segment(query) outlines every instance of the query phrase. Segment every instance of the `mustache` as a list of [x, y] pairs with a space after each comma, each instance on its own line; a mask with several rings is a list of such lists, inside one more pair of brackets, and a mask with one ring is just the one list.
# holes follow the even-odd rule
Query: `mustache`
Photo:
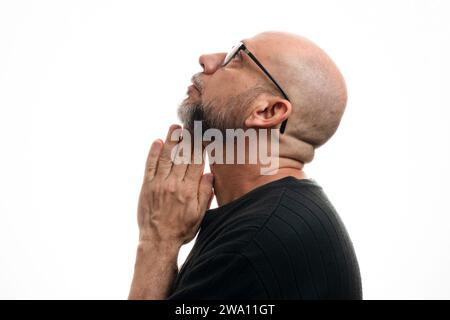
[[203, 91], [203, 82], [200, 78], [200, 73], [197, 73], [191, 77], [191, 81], [194, 86], [201, 92]]

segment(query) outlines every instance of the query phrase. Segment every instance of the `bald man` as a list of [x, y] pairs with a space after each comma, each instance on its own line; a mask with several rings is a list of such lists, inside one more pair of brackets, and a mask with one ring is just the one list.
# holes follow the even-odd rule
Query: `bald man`
[[[165, 141], [156, 140], [150, 149], [138, 209], [139, 240], [134, 273], [129, 299], [362, 299], [360, 272], [351, 240], [338, 214], [322, 189], [315, 180], [308, 178], [303, 169], [305, 164], [313, 160], [315, 150], [329, 140], [337, 129], [346, 106], [347, 96], [345, 82], [339, 70], [327, 54], [311, 41], [296, 35], [278, 32], [266, 32], [240, 42], [229, 54], [221, 53], [202, 55], [199, 60], [203, 72], [193, 76], [187, 97], [180, 106], [178, 114], [186, 130], [193, 132], [196, 121], [201, 121], [204, 131], [213, 128], [223, 132], [232, 129], [277, 130], [277, 169], [267, 174], [261, 174], [262, 163], [210, 163], [211, 173], [203, 174], [204, 163], [175, 163], [172, 152], [186, 137], [181, 133], [180, 139], [172, 139], [181, 126], [171, 125]], [[184, 265], [178, 271], [177, 260], [180, 247], [194, 238], [198, 231], [197, 239]], [[215, 194], [219, 208], [208, 209]]]

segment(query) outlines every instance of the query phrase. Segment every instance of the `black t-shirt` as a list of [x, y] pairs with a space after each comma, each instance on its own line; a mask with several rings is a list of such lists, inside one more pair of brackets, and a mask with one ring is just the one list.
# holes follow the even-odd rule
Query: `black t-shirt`
[[312, 179], [300, 180], [290, 176], [264, 185], [223, 206], [206, 211], [197, 239], [190, 253], [175, 279], [168, 299], [362, 299], [361, 281], [359, 267], [352, 243], [340, 218], [321, 187]]

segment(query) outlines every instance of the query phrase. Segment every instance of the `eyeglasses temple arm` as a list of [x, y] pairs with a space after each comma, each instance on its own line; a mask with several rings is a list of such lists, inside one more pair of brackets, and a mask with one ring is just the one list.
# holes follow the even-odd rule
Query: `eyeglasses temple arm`
[[[282, 94], [286, 100], [290, 101], [288, 96], [287, 95], [276, 81], [251, 52], [244, 46], [243, 45], [243, 49], [246, 53], [260, 68], [265, 74], [276, 86]], [[282, 123], [280, 127], [280, 133], [283, 134], [287, 123], [287, 119], [282, 122]]]

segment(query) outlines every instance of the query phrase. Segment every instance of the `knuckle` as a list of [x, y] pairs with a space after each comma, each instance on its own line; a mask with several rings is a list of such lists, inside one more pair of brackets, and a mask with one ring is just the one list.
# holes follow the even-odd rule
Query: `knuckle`
[[191, 187], [187, 186], [188, 187], [183, 188], [183, 195], [187, 200], [191, 200], [195, 198], [196, 196], [196, 195], [194, 191]]
[[176, 193], [178, 190], [178, 184], [176, 180], [169, 178], [164, 182], [164, 184], [163, 188], [164, 192], [172, 194]]
[[147, 184], [146, 191], [149, 195], [158, 195], [160, 192], [160, 185], [158, 181], [154, 179]]
[[142, 189], [144, 193], [149, 194], [147, 193], [152, 193], [154, 190], [154, 184], [150, 182], [145, 182], [143, 185]]
[[159, 162], [170, 163], [172, 163], [171, 152], [170, 150], [164, 150], [162, 153], [160, 159], [159, 157]]
[[151, 172], [156, 169], [156, 164], [152, 163], [148, 163], [150, 164], [147, 164], [146, 169], [147, 172]]

